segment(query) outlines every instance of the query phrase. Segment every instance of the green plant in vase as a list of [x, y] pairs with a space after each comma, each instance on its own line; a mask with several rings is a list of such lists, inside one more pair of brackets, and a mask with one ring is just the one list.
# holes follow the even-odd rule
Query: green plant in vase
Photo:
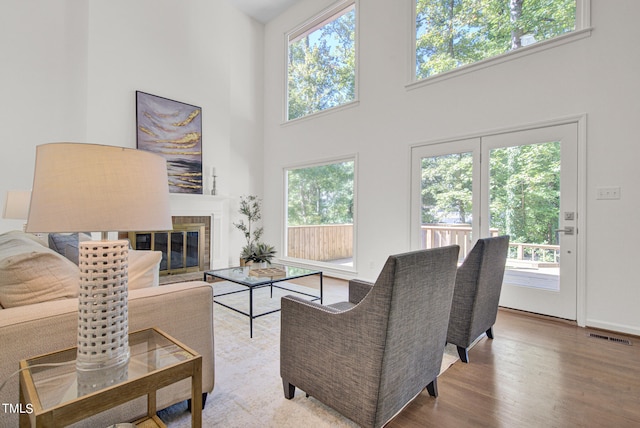
[[258, 243], [255, 248], [255, 251], [253, 257], [253, 261], [257, 263], [264, 263], [271, 264], [271, 260], [272, 260], [276, 253], [275, 247], [264, 243]]
[[240, 253], [241, 265], [247, 264], [248, 262], [257, 263], [270, 263], [276, 252], [273, 246], [260, 242], [263, 231], [263, 227], [257, 227], [256, 222], [261, 219], [261, 199], [254, 195], [250, 195], [241, 197], [239, 212], [244, 218], [233, 225], [244, 234], [246, 242]]

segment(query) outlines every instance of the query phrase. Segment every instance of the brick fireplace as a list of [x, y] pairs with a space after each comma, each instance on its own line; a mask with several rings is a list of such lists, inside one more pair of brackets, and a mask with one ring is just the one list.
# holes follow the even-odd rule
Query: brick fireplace
[[228, 240], [225, 234], [228, 230], [227, 207], [228, 203], [226, 197], [204, 195], [198, 196], [178, 194], [171, 194], [170, 197], [173, 231], [133, 232], [120, 234], [120, 238], [125, 238], [129, 239], [133, 248], [161, 251], [163, 255], [160, 268], [160, 275], [164, 276], [203, 271], [213, 269], [229, 267], [228, 248]]
[[172, 275], [209, 270], [211, 257], [211, 216], [172, 216], [173, 231], [129, 232], [128, 237], [133, 248], [139, 250], [150, 250], [159, 251], [163, 254], [160, 266], [160, 275]]

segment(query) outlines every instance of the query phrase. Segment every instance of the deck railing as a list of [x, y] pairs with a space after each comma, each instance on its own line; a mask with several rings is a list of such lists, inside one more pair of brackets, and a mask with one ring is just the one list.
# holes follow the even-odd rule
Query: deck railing
[[[337, 225], [318, 225], [292, 226], [288, 227], [288, 247], [287, 256], [295, 258], [320, 261], [329, 261], [341, 259], [348, 259], [353, 257], [353, 224], [339, 224]], [[461, 247], [460, 258], [463, 259], [472, 249], [471, 225], [422, 225], [421, 230], [422, 248], [433, 248], [456, 244]], [[510, 261], [533, 265], [550, 267], [559, 265], [559, 245], [511, 243], [508, 257]], [[499, 236], [499, 229], [490, 229], [490, 236]]]
[[[422, 225], [422, 248], [434, 248], [447, 245], [451, 245], [458, 244], [461, 248], [460, 252], [461, 258], [465, 257], [470, 252], [472, 247], [471, 232], [471, 226], [467, 225]], [[509, 246], [509, 251], [508, 258], [510, 262], [518, 262], [531, 265], [550, 267], [558, 266], [559, 260], [559, 246], [542, 244], [515, 243], [511, 242]], [[490, 231], [490, 236], [499, 236], [499, 231], [493, 227]]]
[[516, 243], [510, 244], [509, 259], [534, 263], [539, 267], [558, 267], [560, 258], [560, 247], [556, 245], [528, 244]]
[[[465, 225], [422, 225], [421, 228], [421, 248], [430, 249], [450, 245], [460, 245], [460, 259], [464, 258], [472, 250], [471, 231], [471, 226]], [[491, 236], [498, 236], [498, 230], [493, 228], [490, 232]]]

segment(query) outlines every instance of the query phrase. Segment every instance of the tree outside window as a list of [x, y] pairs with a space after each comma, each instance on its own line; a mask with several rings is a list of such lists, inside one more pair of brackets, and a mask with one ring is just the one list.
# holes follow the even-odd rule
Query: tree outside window
[[[560, 172], [561, 162], [559, 141], [494, 149], [490, 153], [490, 174], [489, 179], [490, 207], [490, 227], [495, 228], [498, 234], [507, 234], [511, 236], [511, 242], [520, 242], [553, 245], [558, 244], [555, 232], [558, 228], [560, 185]], [[472, 183], [473, 169], [472, 154], [468, 152], [421, 158], [421, 167], [422, 225], [472, 225]]]
[[416, 0], [416, 79], [422, 79], [469, 64], [493, 57], [542, 41], [550, 39], [575, 30], [576, 24], [576, 0]]
[[333, 163], [293, 169], [286, 171], [287, 219], [287, 257], [339, 264], [352, 266], [353, 253], [354, 199], [354, 178], [355, 160], [346, 160]]
[[355, 2], [343, 2], [337, 7], [317, 17], [301, 29], [288, 34], [288, 120], [295, 119], [347, 103], [355, 100], [355, 75]]

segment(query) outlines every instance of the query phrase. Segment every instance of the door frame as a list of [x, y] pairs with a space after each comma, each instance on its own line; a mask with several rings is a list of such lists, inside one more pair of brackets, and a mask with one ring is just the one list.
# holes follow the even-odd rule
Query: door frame
[[[413, 149], [419, 150], [428, 147], [430, 152], [430, 156], [439, 156], [454, 153], [471, 153], [473, 157], [472, 184], [472, 217], [477, 220], [480, 216], [480, 181], [481, 177], [480, 164], [480, 137], [472, 137], [470, 138], [450, 140], [436, 143], [418, 145], [412, 146], [411, 163], [411, 216], [410, 225], [411, 233], [410, 237], [411, 249], [416, 250], [421, 248], [421, 240], [418, 231], [421, 227], [422, 221], [420, 213], [422, 200], [419, 196], [421, 190], [421, 174], [422, 170], [421, 159], [413, 155]], [[480, 236], [480, 228], [477, 222], [472, 222], [472, 227], [471, 236]], [[452, 150], [450, 147], [452, 144], [456, 146]]]
[[588, 234], [586, 228], [587, 220], [586, 203], [586, 187], [587, 181], [586, 177], [587, 121], [587, 113], [567, 116], [551, 120], [530, 123], [517, 126], [494, 129], [443, 139], [420, 142], [409, 146], [409, 154], [411, 169], [409, 176], [410, 198], [409, 202], [410, 214], [410, 224], [408, 241], [412, 249], [418, 249], [419, 239], [416, 238], [420, 223], [420, 203], [415, 196], [420, 194], [420, 180], [416, 180], [417, 173], [413, 152], [423, 147], [466, 140], [479, 139], [493, 135], [524, 131], [533, 129], [574, 123], [577, 127], [577, 206], [576, 231], [577, 235], [576, 249], [577, 253], [576, 264], [576, 321], [579, 326], [586, 327], [586, 254]]

